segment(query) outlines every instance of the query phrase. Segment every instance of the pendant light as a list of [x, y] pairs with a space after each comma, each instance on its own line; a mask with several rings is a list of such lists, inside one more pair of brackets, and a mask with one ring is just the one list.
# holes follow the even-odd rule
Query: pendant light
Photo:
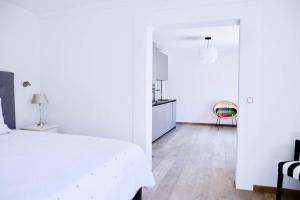
[[205, 37], [205, 39], [207, 42], [207, 47], [200, 50], [200, 59], [201, 63], [206, 64], [211, 64], [215, 62], [217, 58], [218, 54], [218, 51], [216, 47], [211, 47], [209, 43], [212, 38], [210, 37]]

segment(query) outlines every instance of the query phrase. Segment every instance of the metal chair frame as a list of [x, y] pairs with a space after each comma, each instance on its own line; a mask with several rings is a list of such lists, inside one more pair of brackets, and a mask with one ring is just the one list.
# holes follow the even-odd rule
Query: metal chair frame
[[[219, 130], [221, 123], [221, 119], [231, 119], [232, 121], [232, 125], [236, 125], [237, 125], [237, 115], [232, 115], [232, 117], [222, 117], [218, 116], [216, 123], [216, 125], [218, 129]], [[235, 120], [235, 124], [234, 124], [234, 120]]]

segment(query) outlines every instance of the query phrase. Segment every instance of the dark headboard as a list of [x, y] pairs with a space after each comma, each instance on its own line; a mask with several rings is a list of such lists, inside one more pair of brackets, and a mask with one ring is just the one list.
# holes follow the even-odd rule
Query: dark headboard
[[14, 73], [10, 72], [8, 72], [0, 71], [0, 99], [1, 97], [3, 115], [5, 124], [11, 129], [15, 129], [16, 128], [15, 111], [15, 106], [14, 87]]

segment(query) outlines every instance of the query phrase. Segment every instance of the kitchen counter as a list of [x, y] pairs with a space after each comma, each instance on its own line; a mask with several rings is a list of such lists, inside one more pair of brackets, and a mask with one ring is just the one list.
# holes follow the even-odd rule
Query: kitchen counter
[[162, 100], [158, 100], [154, 102], [152, 102], [152, 105], [153, 107], [156, 106], [168, 103], [175, 102], [176, 102], [176, 99], [164, 99]]

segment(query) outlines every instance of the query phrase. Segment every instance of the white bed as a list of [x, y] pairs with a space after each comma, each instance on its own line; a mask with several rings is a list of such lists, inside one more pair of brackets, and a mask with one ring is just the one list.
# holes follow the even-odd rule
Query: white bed
[[8, 134], [0, 135], [0, 199], [3, 200], [108, 200], [128, 200], [132, 199], [139, 188], [153, 186], [154, 180], [143, 151], [136, 145], [120, 141], [90, 137], [72, 135], [49, 133], [38, 133], [27, 131], [15, 130]]

